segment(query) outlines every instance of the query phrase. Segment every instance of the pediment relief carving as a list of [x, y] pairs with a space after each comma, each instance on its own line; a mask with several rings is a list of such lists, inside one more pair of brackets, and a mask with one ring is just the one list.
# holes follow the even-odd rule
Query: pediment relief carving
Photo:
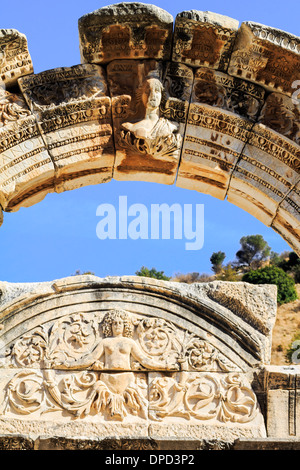
[[121, 309], [115, 309], [104, 313], [67, 315], [49, 325], [43, 325], [20, 337], [6, 352], [3, 365], [11, 367], [25, 367], [44, 369], [83, 370], [81, 369], [114, 371], [119, 370], [154, 370], [158, 371], [163, 370], [212, 371], [227, 372], [241, 370], [237, 366], [207, 341], [188, 331], [181, 330], [171, 322], [164, 319], [133, 314]]
[[[256, 395], [251, 386], [252, 372], [246, 364], [250, 359], [250, 349], [234, 351], [236, 343], [233, 336], [243, 333], [247, 343], [251, 330], [255, 334], [253, 327], [240, 318], [231, 338], [226, 334], [225, 319], [225, 308], [209, 298], [206, 292], [196, 287], [144, 278], [129, 277], [100, 279], [94, 276], [77, 276], [46, 283], [26, 285], [1, 284], [2, 298], [0, 313], [2, 320], [1, 338], [0, 411], [1, 425], [5, 431], [12, 425], [27, 432], [33, 426], [43, 435], [61, 435], [65, 436], [90, 435], [150, 436], [202, 438], [207, 432], [216, 439], [220, 436], [265, 436], [265, 427]], [[226, 309], [228, 325], [234, 328], [234, 316]], [[246, 330], [238, 329], [243, 323]], [[253, 341], [258, 341], [259, 335]]]

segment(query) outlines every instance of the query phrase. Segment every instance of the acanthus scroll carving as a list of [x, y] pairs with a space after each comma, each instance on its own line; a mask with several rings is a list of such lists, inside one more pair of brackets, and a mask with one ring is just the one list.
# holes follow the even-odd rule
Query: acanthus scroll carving
[[258, 413], [258, 409], [256, 396], [249, 386], [244, 381], [241, 375], [237, 373], [226, 374], [225, 376], [218, 374], [190, 374], [186, 372], [182, 372], [177, 375], [168, 376], [158, 376], [153, 379], [150, 386], [150, 413], [153, 420], [161, 420], [166, 417], [170, 417], [174, 416], [189, 419], [194, 418], [198, 420], [209, 420], [216, 419], [222, 422], [246, 423], [253, 420]]
[[[151, 419], [159, 419], [166, 414], [185, 418], [208, 419], [212, 417], [234, 420], [231, 414], [252, 417], [249, 407], [254, 407], [255, 395], [243, 387], [237, 367], [211, 344], [192, 333], [183, 330], [165, 319], [134, 314], [121, 309], [112, 309], [104, 313], [92, 314], [75, 313], [61, 318], [50, 325], [44, 325], [18, 339], [12, 346], [6, 361], [10, 367], [21, 367], [22, 371], [15, 374], [7, 385], [2, 410], [4, 414], [12, 410], [22, 415], [58, 411], [65, 411], [78, 417], [101, 415], [107, 420], [123, 421], [129, 414], [146, 420], [151, 409]], [[226, 381], [227, 392], [221, 399], [218, 375]], [[214, 411], [208, 411], [208, 417], [199, 410], [210, 403], [214, 404]], [[159, 374], [149, 385], [149, 380], [153, 374]], [[200, 386], [197, 381], [201, 377]]]

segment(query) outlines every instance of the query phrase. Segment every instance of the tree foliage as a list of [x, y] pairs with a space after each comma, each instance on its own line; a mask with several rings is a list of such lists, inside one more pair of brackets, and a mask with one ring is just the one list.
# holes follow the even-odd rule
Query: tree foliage
[[135, 273], [138, 277], [139, 276], [154, 278], [161, 280], [169, 280], [172, 278], [167, 276], [164, 273], [164, 271], [159, 271], [152, 267], [151, 269], [146, 268], [148, 267], [142, 266], [140, 270]]
[[212, 270], [213, 270], [215, 274], [219, 274], [222, 270], [223, 264], [223, 262], [226, 257], [225, 253], [221, 251], [217, 251], [219, 252], [215, 252], [211, 255], [210, 259], [212, 266]]
[[243, 275], [242, 281], [251, 283], [256, 284], [273, 284], [277, 285], [277, 300], [279, 304], [287, 303], [293, 301], [297, 299], [297, 292], [296, 292], [294, 279], [287, 274], [284, 270], [275, 266], [268, 266], [255, 270], [251, 270]]
[[249, 235], [241, 238], [240, 241], [241, 249], [236, 253], [237, 263], [238, 266], [245, 266], [253, 268], [257, 268], [261, 266], [262, 261], [266, 260], [270, 256], [271, 250], [267, 242], [263, 239], [262, 235]]

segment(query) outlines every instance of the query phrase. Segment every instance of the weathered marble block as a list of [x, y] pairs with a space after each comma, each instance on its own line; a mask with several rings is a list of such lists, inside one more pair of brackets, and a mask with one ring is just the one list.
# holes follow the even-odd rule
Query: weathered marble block
[[247, 378], [239, 374], [228, 374], [179, 372], [174, 374], [149, 373], [149, 416], [154, 421], [150, 425], [150, 437], [155, 438], [182, 436], [191, 439], [217, 439], [232, 440], [237, 433], [244, 437], [266, 437], [265, 424], [256, 397]]
[[223, 109], [234, 113], [241, 117], [249, 120], [255, 122], [259, 115], [264, 102], [265, 90], [261, 87], [244, 80], [229, 76], [228, 74], [205, 67], [202, 67], [195, 70], [195, 74], [192, 99], [199, 103], [208, 105]]
[[41, 135], [38, 125], [34, 116], [28, 108], [24, 100], [21, 96], [0, 89], [0, 204], [5, 211], [15, 211], [22, 207], [27, 207], [38, 202], [45, 197], [45, 195], [53, 190], [54, 166]]
[[19, 77], [33, 73], [33, 67], [30, 55], [28, 49], [26, 36], [14, 29], [0, 29], [0, 85], [2, 81], [6, 88], [16, 84]]
[[260, 383], [264, 383], [264, 392], [267, 410], [266, 417], [267, 434], [269, 438], [278, 439], [284, 439], [299, 438], [300, 431], [300, 384], [299, 380], [300, 376], [300, 369], [299, 365], [287, 365], [279, 366], [269, 365], [263, 369], [260, 379]]
[[243, 151], [243, 153], [233, 173], [228, 192], [228, 201], [238, 205], [254, 215], [260, 220], [267, 225], [271, 225], [279, 205], [298, 181], [299, 177], [300, 153], [299, 147], [290, 140], [261, 124], [255, 124], [253, 128], [248, 142]]
[[272, 227], [276, 231], [282, 236], [293, 246], [299, 246], [300, 242], [300, 182], [298, 182], [293, 189], [289, 192], [285, 198], [280, 204], [277, 210], [276, 215], [272, 222]]
[[[148, 181], [171, 185], [175, 180], [181, 149], [187, 113], [189, 96], [193, 78], [191, 71], [188, 67], [168, 65], [165, 80], [162, 64], [155, 61], [114, 61], [107, 66], [108, 80], [112, 97], [113, 117], [116, 156], [114, 170], [114, 178], [118, 180], [133, 180]], [[177, 89], [175, 84], [179, 85]]]
[[107, 6], [93, 12], [85, 15], [79, 19], [79, 26], [80, 46], [82, 62], [95, 63], [106, 63], [116, 59], [155, 59], [170, 60], [173, 24], [173, 17], [166, 11], [153, 5], [134, 2], [130, 3], [121, 3]]
[[82, 436], [93, 437], [162, 438], [234, 440], [239, 437], [265, 437], [265, 427], [258, 400], [251, 384], [254, 367], [269, 361], [271, 334], [276, 312], [276, 289], [272, 286], [254, 286], [243, 283], [236, 284], [216, 282], [189, 286], [182, 284], [135, 277], [107, 278], [86, 275], [72, 277], [45, 283], [19, 284], [1, 282], [0, 327], [0, 421], [2, 433], [10, 435], [21, 433], [28, 435], [33, 428], [36, 436], [75, 438]]
[[203, 66], [226, 71], [229, 62], [230, 54], [238, 27], [239, 23], [237, 20], [219, 14], [194, 10], [180, 12], [176, 17], [173, 42], [173, 50], [172, 57], [173, 61], [179, 62], [196, 67]]
[[111, 101], [108, 95], [106, 82], [102, 68], [95, 65], [80, 65], [68, 68], [58, 68], [20, 79], [19, 83], [22, 91], [31, 109], [38, 121], [41, 132], [56, 169], [55, 180], [55, 188], [56, 192], [72, 189], [85, 185], [105, 182], [111, 180], [114, 157], [114, 151], [111, 120]]
[[231, 77], [227, 74], [203, 67], [196, 70], [195, 75], [191, 103], [177, 182], [178, 186], [207, 193], [221, 199], [225, 198], [228, 186], [232, 172], [249, 137], [252, 126], [258, 116], [262, 106], [265, 92], [262, 88], [246, 81]]
[[243, 149], [245, 144], [249, 137], [252, 126], [251, 121], [239, 117], [231, 112], [219, 109], [212, 106], [200, 104], [195, 97], [190, 105], [185, 135], [180, 165], [176, 182], [177, 186], [209, 194], [220, 199], [224, 199], [229, 185], [231, 175]]
[[281, 92], [291, 96], [293, 93], [292, 83], [299, 79], [300, 71], [300, 64], [299, 60], [300, 48], [300, 42], [298, 37], [280, 30], [253, 22], [244, 22], [240, 27], [230, 60], [228, 74], [252, 81], [264, 86], [267, 90]]
[[296, 100], [286, 95], [279, 93], [270, 93], [266, 100], [259, 117], [258, 122], [270, 128], [276, 132], [291, 140], [296, 144], [300, 145], [300, 107]]

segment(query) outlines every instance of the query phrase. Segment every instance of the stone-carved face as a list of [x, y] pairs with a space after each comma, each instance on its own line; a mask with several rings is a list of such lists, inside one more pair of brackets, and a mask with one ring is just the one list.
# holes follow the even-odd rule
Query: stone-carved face
[[118, 336], [122, 336], [131, 338], [133, 334], [133, 325], [128, 315], [125, 311], [119, 310], [114, 310], [107, 313], [104, 318], [103, 323], [103, 333], [105, 337]]
[[158, 108], [161, 102], [163, 88], [161, 83], [158, 79], [154, 78], [149, 78], [151, 79], [146, 79], [144, 83], [143, 82], [142, 93], [141, 97], [143, 103], [146, 108], [150, 108], [154, 109]]
[[124, 329], [124, 322], [121, 318], [117, 318], [114, 320], [113, 321], [111, 326], [112, 330], [113, 336], [119, 336], [123, 335]]

